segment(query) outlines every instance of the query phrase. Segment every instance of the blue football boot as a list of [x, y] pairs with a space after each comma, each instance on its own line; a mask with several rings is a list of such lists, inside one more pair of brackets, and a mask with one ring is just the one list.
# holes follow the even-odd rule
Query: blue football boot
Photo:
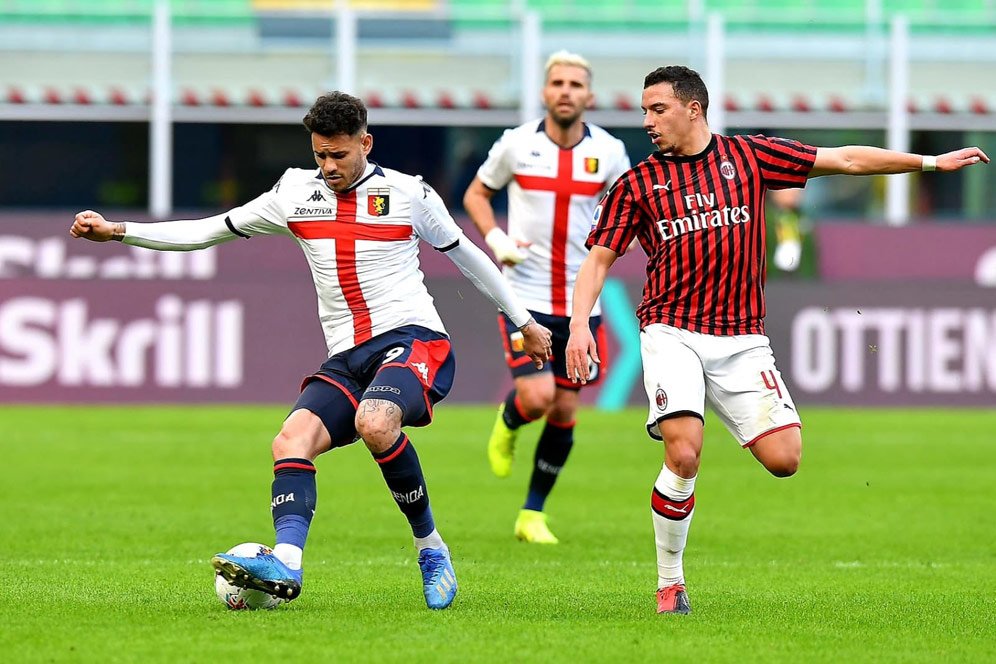
[[261, 591], [288, 601], [295, 599], [300, 595], [302, 584], [302, 570], [291, 570], [271, 553], [261, 553], [253, 557], [244, 557], [220, 552], [212, 558], [212, 564], [217, 573], [221, 574], [231, 585]]
[[448, 549], [444, 547], [440, 549], [427, 548], [420, 551], [418, 560], [423, 580], [423, 590], [427, 606], [431, 609], [445, 609], [453, 602], [458, 588]]

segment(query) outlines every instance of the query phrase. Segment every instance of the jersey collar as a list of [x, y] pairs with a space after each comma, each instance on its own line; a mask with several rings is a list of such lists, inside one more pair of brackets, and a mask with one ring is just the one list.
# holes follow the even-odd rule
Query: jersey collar
[[[586, 138], [591, 138], [591, 133], [590, 128], [587, 124], [583, 122], [584, 133], [581, 139], [578, 143], [567, 148], [561, 148], [571, 150], [575, 148]], [[545, 131], [545, 118], [540, 120], [535, 133], [543, 133], [553, 142], [552, 138], [547, 135]], [[557, 148], [561, 147], [558, 144]]]
[[653, 152], [652, 156], [660, 161], [681, 162], [689, 162], [698, 160], [703, 158], [716, 149], [717, 143], [717, 135], [712, 133], [711, 140], [704, 150], [699, 153], [692, 155], [677, 156], [665, 155], [658, 151]]
[[[376, 175], [385, 176], [383, 169], [375, 162], [369, 160], [362, 176], [352, 186], [340, 193], [346, 193], [354, 190], [371, 178]], [[320, 168], [316, 174], [316, 179], [320, 180], [327, 188], [335, 193], [328, 185]]]

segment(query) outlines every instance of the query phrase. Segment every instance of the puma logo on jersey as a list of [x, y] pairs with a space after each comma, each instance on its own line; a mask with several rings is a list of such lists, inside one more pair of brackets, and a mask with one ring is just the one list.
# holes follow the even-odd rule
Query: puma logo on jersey
[[663, 189], [664, 190], [670, 191], [671, 180], [669, 180], [664, 184], [654, 184], [651, 188], [655, 191]]

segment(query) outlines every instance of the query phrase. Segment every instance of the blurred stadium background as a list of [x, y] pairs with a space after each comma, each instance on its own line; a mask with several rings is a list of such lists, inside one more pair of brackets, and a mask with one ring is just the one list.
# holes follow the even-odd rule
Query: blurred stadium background
[[[7, 402], [290, 402], [300, 379], [324, 357], [308, 276], [294, 243], [256, 240], [180, 256], [72, 242], [66, 232], [74, 210], [95, 208], [118, 220], [202, 216], [239, 204], [269, 188], [286, 167], [311, 164], [301, 117], [317, 93], [345, 89], [365, 99], [371, 109], [375, 161], [427, 177], [462, 220], [461, 194], [501, 129], [538, 115], [543, 59], [559, 47], [578, 51], [593, 61], [596, 107], [588, 117], [624, 139], [635, 162], [649, 153], [638, 110], [643, 75], [661, 64], [687, 64], [702, 72], [712, 92], [711, 123], [716, 131], [782, 134], [819, 145], [864, 143], [933, 154], [970, 144], [996, 155], [996, 2], [990, 0], [416, 0], [0, 0], [0, 400]], [[802, 267], [769, 280], [769, 332], [789, 383], [802, 403], [869, 405], [991, 405], [996, 391], [996, 172], [989, 166], [955, 174], [881, 178], [823, 178], [809, 184], [797, 210], [771, 209], [771, 236], [786, 215], [805, 235]], [[508, 388], [490, 308], [445, 260], [424, 251], [425, 270], [456, 344], [461, 369], [452, 401], [492, 402]], [[606, 291], [614, 356], [608, 383], [586, 397], [606, 409], [642, 403], [633, 309], [642, 281], [642, 255], [625, 258]]]

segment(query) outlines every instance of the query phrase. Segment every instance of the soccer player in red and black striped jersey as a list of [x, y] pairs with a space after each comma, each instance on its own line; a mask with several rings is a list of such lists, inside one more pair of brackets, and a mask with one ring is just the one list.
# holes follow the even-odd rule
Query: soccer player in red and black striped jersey
[[586, 322], [611, 265], [635, 237], [648, 255], [647, 280], [638, 310], [645, 385], [650, 404], [647, 430], [651, 436], [664, 441], [664, 463], [651, 495], [658, 564], [657, 612], [689, 613], [682, 558], [695, 503], [694, 488], [702, 445], [706, 399], [735, 438], [775, 477], [794, 475], [801, 459], [801, 424], [796, 408], [778, 371], [764, 329], [765, 236], [764, 195], [767, 190], [804, 186], [808, 178], [832, 174], [866, 175], [932, 171], [953, 171], [990, 160], [979, 148], [966, 148], [936, 156], [921, 156], [866, 146], [818, 148], [791, 140], [761, 136], [725, 136], [712, 133], [707, 122], [708, 92], [697, 72], [680, 65], [658, 68], [645, 77], [642, 100], [643, 126], [658, 150], [621, 177], [595, 210], [588, 255], [580, 269], [575, 286], [567, 354], [568, 375], [583, 384], [589, 376], [589, 359], [598, 362], [596, 346]]

